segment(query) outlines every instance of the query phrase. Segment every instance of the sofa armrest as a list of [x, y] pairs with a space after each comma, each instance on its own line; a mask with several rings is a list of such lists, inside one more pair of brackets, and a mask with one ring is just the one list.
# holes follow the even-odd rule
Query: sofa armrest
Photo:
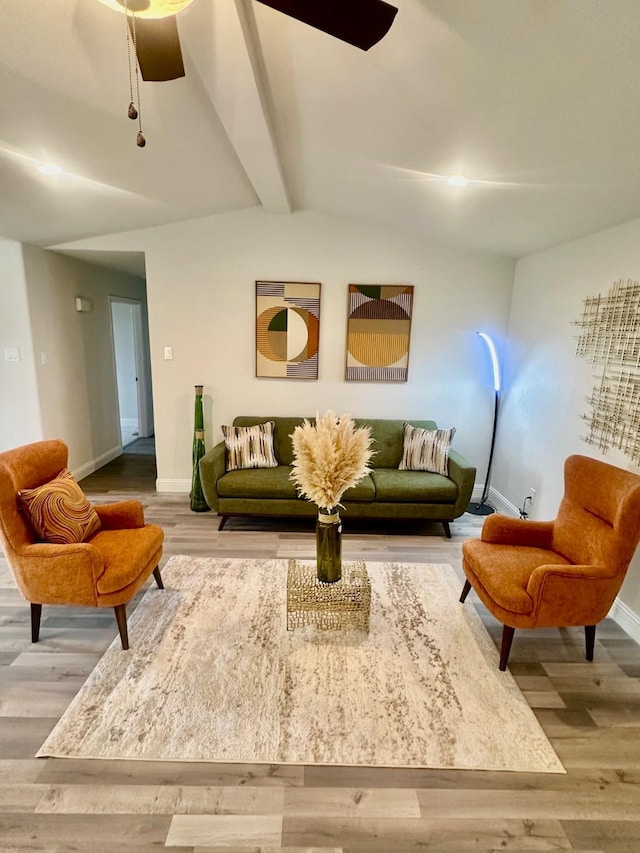
[[93, 507], [100, 519], [103, 528], [109, 530], [140, 528], [145, 524], [142, 504], [136, 500], [130, 499], [109, 504], [97, 505]]
[[104, 560], [99, 550], [89, 543], [64, 544], [34, 543], [20, 548], [12, 562], [12, 568], [16, 582], [25, 599], [32, 602], [44, 604], [69, 604], [97, 606], [96, 582], [104, 571]]
[[609, 579], [616, 573], [604, 565], [580, 565], [570, 564], [566, 565], [550, 564], [537, 567], [532, 573], [527, 584], [527, 591], [533, 600], [537, 598], [550, 578], [561, 579], [568, 582]]
[[217, 511], [219, 505], [217, 489], [217, 480], [225, 473], [226, 467], [226, 449], [225, 442], [221, 441], [208, 451], [199, 461], [199, 468], [202, 488], [205, 499], [207, 503], [212, 510]]
[[570, 625], [582, 626], [595, 625], [606, 617], [620, 588], [624, 576], [607, 566], [597, 565], [545, 565], [535, 569], [532, 573], [527, 586], [527, 592], [535, 603], [535, 627]]
[[470, 464], [463, 455], [454, 450], [450, 450], [449, 455], [449, 463], [448, 467], [450, 479], [455, 482], [458, 488], [458, 493], [454, 507], [453, 518], [457, 518], [464, 513], [470, 501], [475, 482], [476, 472], [476, 468]]
[[490, 543], [533, 547], [551, 550], [552, 546], [553, 526], [553, 521], [530, 521], [525, 519], [515, 518], [497, 513], [487, 517], [482, 528], [481, 540]]

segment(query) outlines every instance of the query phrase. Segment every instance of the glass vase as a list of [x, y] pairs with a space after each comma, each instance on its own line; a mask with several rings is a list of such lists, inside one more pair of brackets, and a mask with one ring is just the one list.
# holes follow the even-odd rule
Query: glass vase
[[342, 572], [341, 543], [342, 526], [338, 510], [326, 512], [319, 511], [316, 526], [316, 552], [317, 574], [318, 580], [324, 583], [332, 583], [340, 581]]
[[204, 512], [210, 509], [204, 497], [202, 489], [199, 467], [199, 461], [205, 454], [203, 405], [202, 400], [203, 386], [197, 384], [195, 391], [194, 439], [192, 453], [192, 485], [190, 495], [190, 507], [192, 511], [199, 512]]

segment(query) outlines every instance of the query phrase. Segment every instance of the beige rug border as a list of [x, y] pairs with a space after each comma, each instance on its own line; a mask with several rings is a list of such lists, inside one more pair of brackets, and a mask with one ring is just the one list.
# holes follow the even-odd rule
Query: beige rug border
[[[94, 755], [73, 756], [56, 750], [47, 749], [46, 745], [58, 726], [80, 701], [96, 669], [111, 650], [121, 651], [120, 637], [116, 636], [106, 649], [41, 746], [35, 754], [35, 758], [52, 758], [73, 760], [104, 761], [129, 761], [172, 764], [247, 766], [320, 767], [354, 768], [407, 771], [453, 771], [461, 773], [555, 774], [566, 775], [567, 771], [510, 670], [499, 675], [511, 681], [513, 689], [519, 693], [531, 712], [532, 720], [548, 743], [550, 750], [557, 756], [557, 769], [525, 770], [514, 768], [491, 768], [465, 767], [458, 764], [401, 764], [360, 762], [304, 761], [254, 759], [206, 758], [152, 757], [133, 755], [126, 756]], [[284, 557], [266, 558], [213, 556], [209, 557], [196, 557], [186, 554], [171, 555], [163, 569], [163, 573], [171, 568], [171, 564], [183, 559], [202, 561], [224, 561], [231, 562], [258, 559], [262, 562], [288, 563], [290, 558]], [[495, 653], [496, 667], [498, 660], [498, 651], [474, 604], [468, 600], [465, 604], [468, 619], [474, 630], [475, 640], [485, 640]], [[143, 606], [146, 600], [159, 593], [151, 584], [129, 617], [129, 625], [132, 635], [138, 622], [146, 617]], [[384, 565], [393, 563], [418, 567], [437, 566], [446, 569], [458, 578], [451, 563], [391, 561], [364, 561], [368, 564]], [[303, 558], [301, 562], [312, 562]], [[282, 627], [286, 632], [286, 624]]]

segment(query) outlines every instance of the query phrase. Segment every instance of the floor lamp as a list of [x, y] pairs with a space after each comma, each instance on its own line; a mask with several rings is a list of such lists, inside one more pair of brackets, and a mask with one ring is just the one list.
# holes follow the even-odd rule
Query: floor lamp
[[484, 332], [477, 332], [478, 336], [485, 342], [491, 361], [495, 399], [491, 442], [488, 465], [485, 479], [483, 492], [479, 502], [471, 502], [467, 508], [467, 512], [477, 515], [489, 515], [496, 510], [487, 503], [496, 434], [501, 385], [500, 378], [500, 371], [496, 348], [491, 338]]

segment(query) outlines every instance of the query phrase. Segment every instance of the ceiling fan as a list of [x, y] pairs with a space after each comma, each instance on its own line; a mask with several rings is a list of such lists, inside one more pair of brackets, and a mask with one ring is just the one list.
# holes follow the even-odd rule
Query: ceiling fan
[[[383, 0], [257, 0], [259, 2], [365, 51], [381, 40], [390, 28], [398, 10]], [[165, 81], [185, 76], [176, 18], [177, 13], [190, 4], [193, 0], [100, 0], [107, 6], [135, 16], [135, 49], [142, 78], [146, 81]]]

